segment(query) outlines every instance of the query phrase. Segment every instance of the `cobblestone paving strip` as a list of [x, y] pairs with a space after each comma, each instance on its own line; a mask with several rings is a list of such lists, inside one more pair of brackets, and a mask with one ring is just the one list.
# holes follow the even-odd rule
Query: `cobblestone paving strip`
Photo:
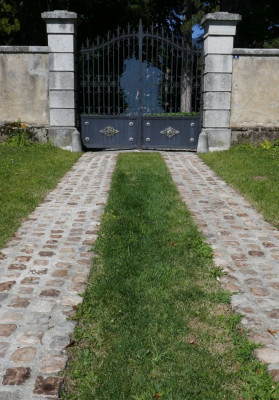
[[90, 251], [96, 239], [101, 216], [107, 199], [112, 174], [115, 166], [118, 152], [112, 153], [86, 153], [81, 158], [64, 177], [53, 191], [49, 193], [41, 204], [25, 220], [12, 239], [0, 253], [0, 400], [57, 399], [62, 382], [59, 372], [65, 368], [67, 357], [65, 348], [70, 342], [70, 336], [76, 324], [66, 318], [73, 315], [77, 306], [83, 299], [78, 295], [83, 292], [90, 268], [93, 253]]
[[193, 153], [162, 153], [162, 154], [181, 195], [192, 215], [196, 224], [213, 250], [215, 264], [223, 269], [226, 274], [222, 279], [222, 284], [224, 288], [232, 293], [232, 308], [243, 316], [242, 325], [249, 330], [249, 337], [251, 341], [261, 343], [264, 347], [256, 350], [256, 354], [259, 359], [267, 364], [275, 379], [279, 381], [279, 231], [269, 223], [265, 222], [263, 216], [256, 211], [244, 198], [222, 180]]

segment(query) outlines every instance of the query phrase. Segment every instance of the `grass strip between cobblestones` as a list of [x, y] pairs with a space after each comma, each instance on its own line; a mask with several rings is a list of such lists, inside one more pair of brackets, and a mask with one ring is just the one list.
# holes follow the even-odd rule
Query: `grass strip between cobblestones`
[[0, 249], [11, 236], [20, 225], [23, 219], [40, 203], [47, 192], [55, 187], [59, 180], [79, 158], [81, 154], [73, 153], [46, 145], [35, 144], [28, 146], [13, 146], [5, 144], [0, 144]]
[[235, 188], [253, 204], [257, 210], [266, 217], [264, 218], [279, 229], [279, 148], [264, 149], [260, 148], [245, 146], [238, 146], [225, 151], [200, 155], [201, 159], [219, 175], [224, 180]]
[[238, 400], [243, 399], [274, 400], [279, 398], [279, 388], [267, 373], [265, 367], [252, 356], [254, 345], [249, 344], [244, 334], [240, 334], [239, 317], [231, 312], [229, 306], [230, 298], [228, 293], [222, 291], [217, 278], [221, 272], [212, 266], [211, 248], [204, 243], [176, 189], [164, 162], [159, 154], [120, 154], [113, 177], [109, 200], [103, 217], [98, 239], [94, 249], [96, 253], [83, 303], [79, 308], [75, 318], [78, 322], [74, 335], [75, 345], [69, 349], [69, 361], [65, 376], [65, 387], [61, 398], [75, 400], [149, 400], [156, 399], [179, 400]]

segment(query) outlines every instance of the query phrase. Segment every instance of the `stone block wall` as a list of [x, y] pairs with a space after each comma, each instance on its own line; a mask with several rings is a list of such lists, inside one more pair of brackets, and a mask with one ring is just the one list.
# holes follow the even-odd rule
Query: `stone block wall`
[[76, 26], [77, 13], [62, 10], [42, 13], [42, 17], [46, 22], [46, 31], [48, 38], [48, 47], [0, 46], [0, 125], [20, 120], [30, 126], [39, 140], [50, 139], [55, 146], [74, 151], [81, 151], [81, 144], [79, 134], [76, 129], [76, 82], [75, 78]]
[[50, 122], [49, 137], [54, 145], [66, 149], [72, 149], [72, 142], [73, 134], [76, 130], [76, 72], [75, 68], [76, 38], [76, 25], [77, 13], [61, 10], [42, 13], [42, 17], [46, 23], [46, 28], [48, 39], [48, 45], [50, 49], [49, 60], [50, 87], [49, 88], [50, 101], [49, 105], [50, 109]]
[[35, 128], [45, 130], [49, 125], [49, 47], [24, 47], [0, 46], [0, 124], [10, 123], [19, 119], [23, 122]]
[[204, 65], [202, 86], [203, 90], [203, 112], [202, 131], [199, 142], [198, 151], [202, 152], [223, 150], [227, 149], [233, 144], [247, 142], [257, 144], [265, 139], [273, 141], [279, 138], [279, 49], [235, 49], [233, 45], [237, 22], [241, 20], [241, 15], [220, 12], [207, 14], [201, 22], [204, 28]]
[[231, 105], [231, 115], [230, 122], [232, 134], [231, 140], [232, 144], [240, 143], [244, 142], [257, 143], [266, 139], [272, 141], [279, 138], [279, 49], [233, 49], [233, 56], [232, 84]]
[[230, 122], [231, 98], [232, 60], [232, 55], [234, 39], [237, 24], [242, 18], [237, 14], [231, 14], [224, 12], [215, 12], [217, 13], [208, 14], [204, 17], [201, 23], [204, 29], [204, 51], [203, 64], [204, 64], [202, 81], [203, 95], [203, 108], [202, 129], [203, 135], [199, 136], [205, 142], [202, 146], [199, 140], [198, 150], [200, 152], [224, 150], [229, 148], [231, 139]]

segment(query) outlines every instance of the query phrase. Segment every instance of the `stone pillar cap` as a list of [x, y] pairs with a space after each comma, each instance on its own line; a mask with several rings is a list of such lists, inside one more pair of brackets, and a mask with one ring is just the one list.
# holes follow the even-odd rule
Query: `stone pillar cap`
[[201, 25], [204, 25], [206, 22], [211, 21], [231, 21], [233, 24], [233, 21], [236, 25], [240, 20], [241, 22], [242, 16], [239, 14], [234, 14], [226, 12], [217, 12], [213, 13], [209, 13], [204, 16], [201, 22]]
[[66, 10], [55, 10], [53, 11], [43, 12], [41, 15], [42, 19], [46, 20], [49, 19], [76, 19], [77, 17], [77, 13], [68, 11]]

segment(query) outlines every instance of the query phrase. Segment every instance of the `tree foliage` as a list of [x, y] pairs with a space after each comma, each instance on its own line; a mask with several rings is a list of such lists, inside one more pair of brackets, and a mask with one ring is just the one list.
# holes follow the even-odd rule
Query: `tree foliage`
[[279, 0], [221, 0], [221, 10], [234, 13], [238, 13], [242, 15], [242, 21], [238, 26], [237, 31], [236, 46], [243, 47], [252, 47], [256, 48], [269, 47], [279, 47]]
[[78, 40], [83, 43], [87, 37], [92, 38], [105, 35], [108, 30], [114, 30], [118, 26], [124, 27], [129, 23], [133, 26], [137, 26], [140, 17], [146, 27], [154, 23], [158, 26], [165, 26], [177, 34], [184, 35], [191, 43], [191, 33], [193, 25], [200, 22], [205, 13], [221, 10], [241, 14], [243, 18], [237, 29], [236, 47], [269, 47], [274, 46], [279, 47], [279, 0], [211, 0], [206, 1], [198, 0], [35, 0], [0, 0], [0, 44], [42, 45], [46, 43], [45, 24], [40, 15], [44, 11], [58, 9], [67, 9], [78, 13]]
[[17, 15], [16, 11], [15, 4], [11, 1], [0, 0], [0, 43], [7, 44], [7, 45], [12, 43], [14, 38], [20, 30], [20, 24]]

